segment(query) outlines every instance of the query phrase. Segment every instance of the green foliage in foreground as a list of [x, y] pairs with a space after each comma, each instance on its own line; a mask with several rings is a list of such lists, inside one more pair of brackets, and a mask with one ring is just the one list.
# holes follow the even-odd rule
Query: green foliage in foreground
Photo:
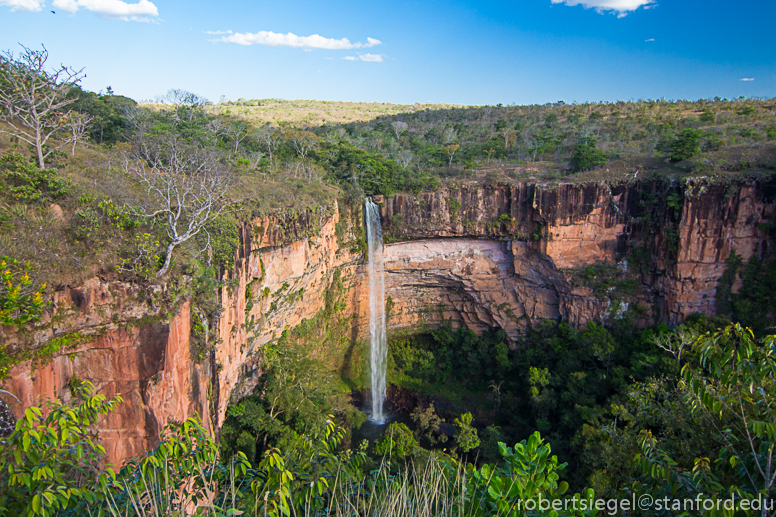
[[105, 479], [97, 475], [98, 462], [106, 454], [89, 427], [97, 422], [98, 417], [111, 411], [123, 400], [118, 396], [109, 400], [103, 395], [91, 396], [92, 386], [85, 384], [74, 390], [81, 403], [73, 407], [64, 404], [60, 401], [47, 402], [43, 408], [33, 407], [27, 408], [22, 418], [18, 420], [15, 430], [3, 443], [3, 450], [0, 456], [0, 513], [7, 515], [31, 516], [35, 515], [48, 516], [79, 505], [92, 504], [100, 498], [99, 489], [94, 483], [99, 478], [101, 482]]
[[[431, 456], [425, 465], [408, 464], [405, 471], [390, 475], [386, 464], [370, 472], [364, 471], [365, 453], [338, 449], [342, 434], [331, 421], [320, 439], [303, 441], [300, 455], [270, 448], [254, 466], [239, 452], [226, 465], [219, 461], [216, 446], [201, 425], [194, 418], [166, 429], [159, 447], [142, 458], [131, 460], [117, 473], [110, 469], [98, 474], [98, 464], [105, 453], [88, 430], [98, 416], [111, 410], [122, 399], [91, 395], [92, 387], [85, 383], [79, 395], [80, 404], [70, 408], [57, 401], [47, 405], [48, 415], [43, 417], [40, 408], [30, 408], [16, 426], [0, 456], [0, 512], [23, 516], [83, 515], [141, 516], [150, 515], [254, 516], [329, 515], [526, 515], [516, 509], [517, 502], [532, 499], [557, 500], [569, 487], [558, 479], [563, 467], [538, 434], [512, 448], [500, 443], [504, 466], [463, 467], [450, 457]], [[413, 436], [405, 426], [404, 435]]]
[[[375, 469], [363, 452], [342, 448], [343, 433], [330, 420], [318, 438], [303, 438], [293, 450], [269, 448], [253, 463], [240, 452], [224, 463], [205, 429], [194, 419], [166, 428], [160, 447], [141, 458], [128, 462], [119, 472], [98, 470], [104, 452], [88, 428], [121, 401], [91, 394], [91, 385], [74, 388], [78, 403], [71, 407], [58, 401], [47, 404], [45, 416], [41, 408], [29, 408], [0, 450], [0, 509], [4, 514], [27, 516], [81, 515], [140, 516], [150, 515], [255, 516], [327, 515], [348, 516], [458, 516], [600, 515], [605, 508], [592, 509], [593, 489], [568, 495], [567, 465], [560, 463], [538, 431], [511, 447], [500, 442], [498, 463], [466, 466], [446, 455], [427, 451], [424, 461], [406, 461], [404, 470], [391, 468], [389, 452]], [[692, 345], [698, 361], [684, 366], [680, 382], [664, 388], [633, 390], [634, 404], [640, 404], [643, 412], [625, 411], [621, 420], [601, 430], [602, 452], [608, 455], [606, 468], [625, 472], [613, 496], [648, 495], [654, 498], [723, 500], [732, 497], [737, 509], [724, 515], [755, 515], [743, 506], [761, 496], [772, 498], [776, 423], [776, 336], [757, 340], [750, 331], [737, 325], [698, 337]], [[692, 425], [672, 427], [680, 433], [672, 435], [666, 423], [681, 420]], [[411, 435], [402, 428], [400, 433], [412, 449]], [[722, 515], [711, 509], [693, 515]], [[541, 511], [540, 501], [547, 505], [557, 510]], [[632, 515], [653, 515], [636, 509]]]

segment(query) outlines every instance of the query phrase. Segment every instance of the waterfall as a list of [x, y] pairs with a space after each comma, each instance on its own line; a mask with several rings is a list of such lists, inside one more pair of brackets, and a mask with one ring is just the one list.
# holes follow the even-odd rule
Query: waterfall
[[369, 307], [370, 349], [371, 405], [370, 421], [380, 424], [385, 422], [383, 407], [386, 395], [387, 342], [385, 310], [384, 283], [383, 241], [379, 207], [368, 198], [365, 202], [365, 214], [368, 250]]

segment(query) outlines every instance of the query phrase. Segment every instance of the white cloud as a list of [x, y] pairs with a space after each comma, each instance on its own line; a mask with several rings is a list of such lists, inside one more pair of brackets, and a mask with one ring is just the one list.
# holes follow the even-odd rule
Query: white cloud
[[554, 4], [558, 4], [562, 3], [569, 6], [583, 5], [586, 8], [593, 8], [599, 13], [603, 13], [607, 11], [617, 11], [619, 19], [625, 16], [630, 12], [634, 11], [642, 7], [646, 9], [656, 7], [655, 0], [550, 0]]
[[653, 38], [648, 38], [650, 39], [646, 39], [645, 42], [653, 42], [656, 40]]
[[298, 36], [292, 33], [282, 34], [269, 31], [260, 31], [256, 33], [236, 33], [225, 36], [217, 41], [239, 44], [240, 45], [252, 45], [257, 44], [271, 46], [284, 46], [296, 48], [311, 49], [324, 49], [335, 50], [365, 48], [381, 45], [381, 41], [370, 37], [367, 39], [367, 43], [356, 42], [352, 43], [346, 38], [337, 39], [324, 37], [317, 34], [309, 36]]
[[223, 31], [219, 30], [215, 30], [217, 31], [202, 31], [206, 34], [213, 35], [218, 35], [231, 34], [234, 32], [230, 30]]
[[362, 61], [369, 62], [383, 62], [383, 56], [374, 54], [366, 53], [367, 54], [359, 55], [359, 57]]
[[159, 13], [157, 8], [153, 3], [148, 0], [140, 0], [136, 3], [127, 3], [121, 0], [54, 0], [53, 5], [56, 8], [73, 14], [80, 8], [91, 11], [102, 17], [127, 21], [150, 22], [152, 17], [158, 17]]
[[366, 62], [383, 62], [383, 55], [366, 53], [365, 54], [361, 54], [357, 56], [346, 56], [341, 59], [352, 61], [356, 61], [360, 60]]
[[743, 78], [739, 80], [747, 82], [751, 81], [753, 81], [756, 79], [754, 78]]
[[43, 0], [0, 0], [0, 5], [5, 6], [11, 7], [11, 12], [22, 12], [41, 11], [43, 3]]

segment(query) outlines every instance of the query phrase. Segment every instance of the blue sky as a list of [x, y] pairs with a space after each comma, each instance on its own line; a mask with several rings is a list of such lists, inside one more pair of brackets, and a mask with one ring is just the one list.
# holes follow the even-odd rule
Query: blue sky
[[494, 104], [633, 100], [641, 98], [696, 99], [703, 97], [776, 96], [776, 0], [557, 0], [380, 2], [372, 0], [303, 1], [224, 0], [220, 2], [156, 0], [0, 0], [0, 49], [18, 51], [18, 43], [35, 48], [43, 44], [50, 50], [52, 63], [86, 68], [85, 88], [98, 92], [110, 85], [115, 92], [140, 100], [153, 98], [172, 88], [184, 88], [216, 101], [223, 95], [235, 101], [238, 97], [396, 102], [442, 102], [462, 104]]

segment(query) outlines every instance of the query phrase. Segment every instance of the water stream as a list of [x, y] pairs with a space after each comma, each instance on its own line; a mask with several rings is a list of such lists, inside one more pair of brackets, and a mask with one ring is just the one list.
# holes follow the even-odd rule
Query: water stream
[[384, 284], [383, 240], [379, 207], [368, 198], [365, 202], [365, 215], [368, 250], [368, 259], [370, 347], [371, 413], [369, 417], [370, 421], [377, 424], [384, 424], [386, 419], [383, 408], [386, 396], [387, 343], [385, 309]]

